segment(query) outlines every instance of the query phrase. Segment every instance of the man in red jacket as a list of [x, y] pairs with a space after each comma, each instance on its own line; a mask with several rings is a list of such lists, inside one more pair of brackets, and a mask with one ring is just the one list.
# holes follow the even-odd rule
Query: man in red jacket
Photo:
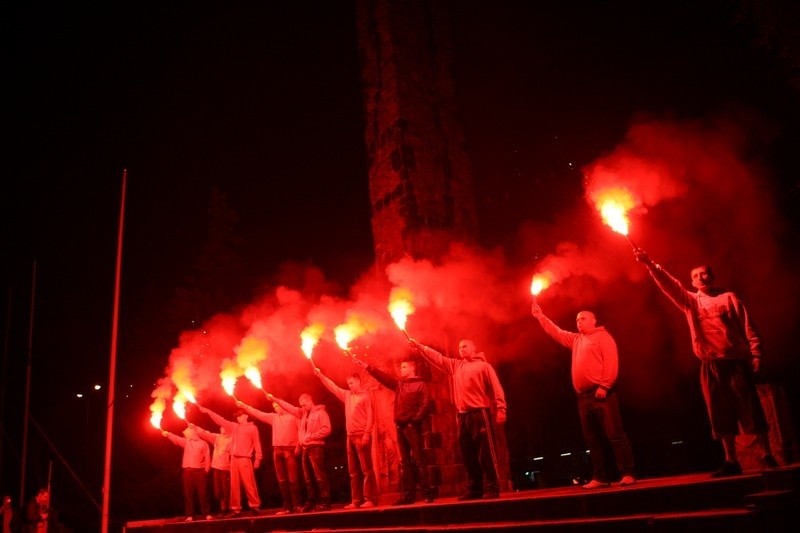
[[577, 394], [580, 419], [585, 440], [590, 451], [593, 469], [592, 480], [582, 486], [585, 490], [610, 486], [607, 468], [610, 459], [606, 456], [604, 441], [608, 441], [615, 455], [617, 467], [621, 475], [620, 486], [627, 486], [635, 483], [633, 472], [633, 453], [627, 436], [622, 425], [617, 398], [614, 386], [618, 375], [618, 353], [615, 341], [605, 328], [597, 325], [594, 313], [587, 311], [580, 311], [576, 316], [577, 333], [560, 329], [543, 313], [539, 305], [532, 304], [532, 313], [538, 320], [545, 332], [558, 342], [571, 350], [572, 356], [571, 372], [573, 386]]

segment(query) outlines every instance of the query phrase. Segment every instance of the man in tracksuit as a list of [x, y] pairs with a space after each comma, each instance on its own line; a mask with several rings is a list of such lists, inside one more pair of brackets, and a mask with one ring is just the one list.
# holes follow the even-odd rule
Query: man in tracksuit
[[[469, 339], [462, 339], [459, 344], [459, 359], [447, 358], [437, 351], [420, 343], [413, 339], [409, 339], [409, 344], [431, 363], [451, 376], [454, 394], [454, 402], [458, 415], [458, 431], [461, 453], [467, 473], [468, 483], [467, 492], [461, 496], [459, 500], [490, 499], [499, 498], [499, 473], [495, 443], [493, 422], [504, 423], [506, 419], [506, 403], [502, 387], [493, 368], [487, 361], [483, 352], [477, 352], [475, 343]], [[492, 411], [496, 411], [493, 421]]]
[[274, 413], [270, 413], [261, 411], [237, 400], [236, 405], [244, 410], [255, 419], [270, 424], [272, 428], [273, 459], [275, 470], [283, 501], [283, 509], [275, 514], [281, 515], [288, 514], [300, 509], [300, 489], [298, 481], [298, 471], [295, 450], [298, 444], [298, 418], [284, 410], [277, 402], [273, 402]]
[[260, 467], [262, 459], [262, 448], [257, 427], [249, 421], [247, 412], [240, 409], [235, 414], [237, 422], [227, 420], [209, 409], [199, 405], [199, 409], [210, 416], [214, 422], [229, 431], [232, 435], [231, 446], [231, 516], [238, 516], [242, 514], [241, 488], [244, 487], [250, 511], [254, 514], [258, 514], [260, 505], [260, 499], [257, 488], [254, 470]]

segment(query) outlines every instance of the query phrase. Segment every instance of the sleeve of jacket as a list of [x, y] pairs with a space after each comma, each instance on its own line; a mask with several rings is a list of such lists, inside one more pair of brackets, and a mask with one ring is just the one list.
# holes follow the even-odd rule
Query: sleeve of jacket
[[375, 423], [374, 408], [374, 404], [372, 395], [367, 391], [366, 409], [367, 413], [367, 420], [365, 430], [366, 433], [372, 433]]
[[168, 432], [167, 437], [173, 444], [174, 444], [183, 448], [184, 447], [186, 446], [187, 439], [184, 438], [173, 434]]
[[747, 311], [744, 305], [736, 295], [732, 294], [732, 303], [737, 315], [738, 320], [743, 334], [748, 341], [752, 357], [761, 357], [762, 353], [760, 339], [754, 327]]
[[557, 342], [572, 350], [575, 340], [580, 336], [576, 333], [567, 331], [560, 328], [550, 319], [546, 316], [543, 315], [538, 318], [539, 322], [545, 332]]
[[421, 399], [420, 404], [417, 411], [412, 420], [415, 422], [419, 422], [423, 420], [430, 413], [431, 407], [431, 401], [429, 389], [426, 382], [420, 382], [421, 386]]
[[203, 459], [203, 466], [207, 474], [210, 470], [211, 466], [211, 456], [210, 449], [207, 443], [203, 442], [204, 446]]
[[236, 422], [232, 422], [224, 418], [218, 414], [214, 412], [209, 410], [208, 413], [209, 415], [215, 423], [222, 427], [224, 427], [232, 433], [235, 428], [237, 424]]
[[505, 411], [507, 407], [503, 389], [501, 384], [494, 369], [490, 364], [486, 363], [487, 373], [494, 397], [495, 406], [497, 410]]
[[323, 374], [320, 374], [319, 377], [325, 387], [330, 391], [341, 401], [345, 402], [345, 396], [346, 390], [336, 385], [333, 381]]
[[421, 354], [432, 364], [441, 370], [451, 375], [454, 375], [455, 365], [455, 360], [445, 357], [439, 352], [427, 346], [421, 345]]
[[211, 443], [215, 443], [216, 439], [219, 434], [213, 433], [198, 426], [195, 426], [197, 434], [203, 439]]
[[391, 390], [397, 390], [398, 380], [390, 376], [386, 373], [381, 370], [370, 365], [366, 367], [367, 372], [371, 375], [380, 383], [386, 387]]
[[252, 425], [253, 437], [254, 441], [255, 457], [256, 460], [261, 461], [263, 457], [262, 450], [260, 435], [258, 429], [255, 425]]
[[295, 406], [279, 398], [275, 397], [274, 396], [274, 400], [285, 410], [297, 418], [302, 418], [303, 411], [301, 407]]
[[264, 412], [249, 406], [245, 408], [248, 413], [254, 418], [263, 422], [270, 424], [274, 422], [275, 413], [270, 413]]
[[676, 306], [685, 311], [691, 307], [691, 297], [689, 291], [686, 290], [681, 283], [662, 267], [658, 264], [653, 264], [648, 267], [650, 274], [656, 284], [661, 290]]
[[612, 388], [615, 383], [618, 376], [618, 369], [619, 365], [618, 350], [616, 343], [610, 334], [605, 333], [600, 336], [600, 341], [601, 351], [603, 359], [603, 363], [600, 381], [599, 385], [607, 390]]

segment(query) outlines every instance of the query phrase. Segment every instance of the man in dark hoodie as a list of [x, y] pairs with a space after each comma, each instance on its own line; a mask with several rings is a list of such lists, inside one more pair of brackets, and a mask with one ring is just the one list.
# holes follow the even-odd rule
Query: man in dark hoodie
[[431, 400], [427, 384], [417, 373], [417, 361], [409, 356], [400, 362], [400, 379], [396, 378], [353, 356], [353, 363], [363, 368], [384, 386], [395, 392], [394, 411], [394, 419], [397, 431], [397, 440], [400, 457], [400, 473], [401, 497], [393, 505], [413, 504], [416, 500], [416, 487], [418, 483], [422, 494], [427, 504], [433, 502], [434, 498], [427, 461], [424, 452], [424, 424], [431, 410]]
[[623, 428], [616, 394], [614, 388], [618, 373], [618, 353], [615, 341], [605, 328], [597, 325], [594, 313], [587, 311], [580, 311], [576, 316], [577, 333], [560, 329], [543, 313], [541, 307], [534, 303], [531, 310], [546, 333], [559, 343], [572, 350], [571, 372], [573, 385], [578, 397], [579, 413], [584, 436], [592, 458], [593, 474], [592, 480], [582, 486], [585, 490], [610, 486], [607, 470], [608, 460], [604, 448], [604, 440], [608, 440], [615, 455], [617, 467], [621, 475], [620, 486], [628, 486], [635, 483], [633, 472], [633, 453], [627, 436]]
[[459, 500], [490, 499], [498, 498], [500, 492], [498, 463], [495, 445], [494, 422], [501, 424], [506, 421], [506, 403], [503, 389], [492, 366], [486, 361], [484, 352], [478, 352], [474, 340], [462, 339], [459, 343], [459, 359], [447, 358], [439, 352], [412, 339], [408, 339], [409, 344], [432, 364], [451, 376], [453, 387], [453, 399], [458, 415], [458, 436], [462, 457], [467, 474], [468, 482], [467, 492], [458, 498]]

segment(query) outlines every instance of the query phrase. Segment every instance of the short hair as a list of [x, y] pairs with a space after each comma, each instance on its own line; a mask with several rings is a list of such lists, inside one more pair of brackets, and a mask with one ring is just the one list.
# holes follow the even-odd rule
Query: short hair
[[715, 275], [711, 266], [707, 264], [701, 264], [692, 268], [691, 271], [693, 271], [700, 268], [705, 268], [706, 271], [710, 277], [715, 277]]
[[299, 400], [301, 401], [305, 398], [313, 402], [313, 398], [312, 397], [309, 393], [303, 393], [299, 396]]
[[359, 374], [358, 373], [354, 373], [347, 377], [348, 381], [350, 379], [355, 379], [359, 381], [360, 383], [361, 379], [361, 378]]

